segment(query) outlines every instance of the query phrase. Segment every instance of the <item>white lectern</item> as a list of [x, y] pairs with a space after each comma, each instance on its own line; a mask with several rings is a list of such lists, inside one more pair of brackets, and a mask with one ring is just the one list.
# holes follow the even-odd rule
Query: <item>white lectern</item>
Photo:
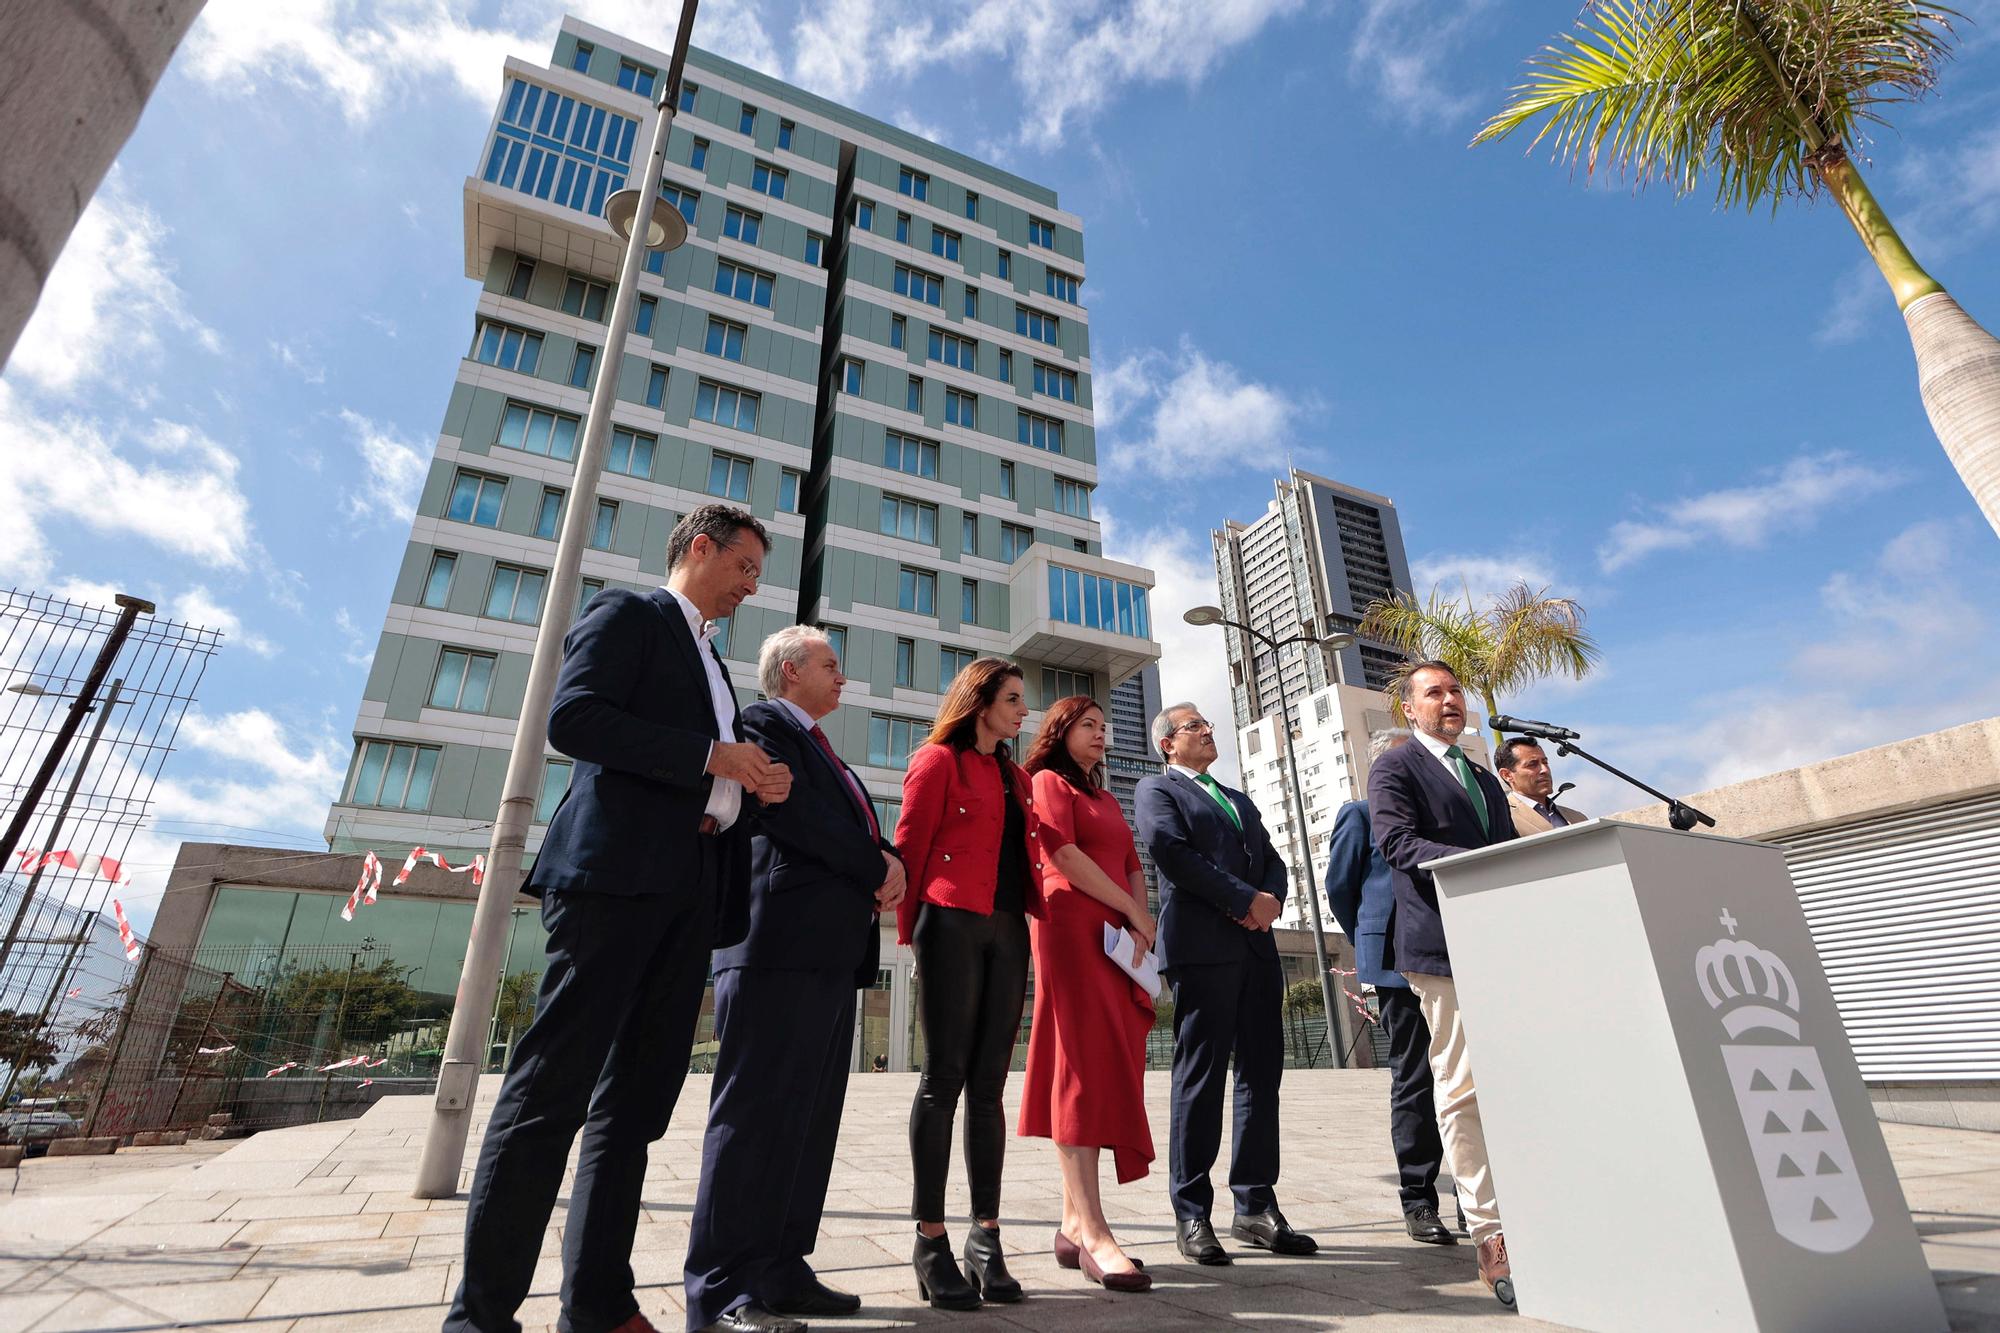
[[1433, 862], [1520, 1312], [1599, 1333], [1708, 1330], [1928, 1333], [1947, 1329], [1941, 1303], [1780, 850], [1766, 844], [1600, 820]]

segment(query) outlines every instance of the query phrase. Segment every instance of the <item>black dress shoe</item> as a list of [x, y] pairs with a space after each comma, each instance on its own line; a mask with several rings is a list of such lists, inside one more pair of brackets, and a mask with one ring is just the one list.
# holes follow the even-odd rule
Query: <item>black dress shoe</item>
[[1182, 1255], [1198, 1264], [1210, 1266], [1227, 1266], [1233, 1261], [1221, 1245], [1208, 1218], [1181, 1219], [1177, 1225], [1177, 1245]]
[[1293, 1231], [1280, 1211], [1274, 1208], [1266, 1212], [1257, 1214], [1236, 1214], [1231, 1227], [1232, 1236], [1250, 1245], [1284, 1255], [1307, 1255], [1316, 1253], [1318, 1246], [1313, 1238]]
[[829, 1288], [814, 1276], [809, 1284], [776, 1297], [768, 1297], [762, 1302], [766, 1307], [780, 1314], [802, 1316], [838, 1316], [854, 1314], [862, 1307], [861, 1297]]
[[807, 1333], [808, 1325], [801, 1321], [776, 1313], [755, 1301], [729, 1311], [696, 1333]]
[[1404, 1213], [1406, 1228], [1411, 1239], [1420, 1243], [1445, 1246], [1456, 1245], [1456, 1237], [1441, 1221], [1437, 1210], [1434, 1206], [1421, 1205]]

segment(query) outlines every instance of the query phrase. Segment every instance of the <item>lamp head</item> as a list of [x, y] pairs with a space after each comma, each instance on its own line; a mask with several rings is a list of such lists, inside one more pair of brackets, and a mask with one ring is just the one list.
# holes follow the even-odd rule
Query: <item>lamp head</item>
[[49, 692], [31, 681], [12, 684], [6, 687], [7, 691], [32, 697], [46, 696]]
[[1331, 651], [1342, 651], [1354, 645], [1357, 641], [1356, 636], [1350, 633], [1337, 633], [1323, 637], [1319, 641], [1321, 646]]
[[[678, 248], [687, 240], [688, 224], [677, 208], [655, 195], [645, 241], [647, 249], [670, 251]], [[614, 192], [606, 201], [604, 215], [621, 239], [630, 239], [639, 208], [642, 192], [634, 187]]]
[[1222, 623], [1224, 618], [1221, 610], [1217, 607], [1204, 605], [1190, 608], [1182, 614], [1184, 622], [1196, 626], [1210, 626]]

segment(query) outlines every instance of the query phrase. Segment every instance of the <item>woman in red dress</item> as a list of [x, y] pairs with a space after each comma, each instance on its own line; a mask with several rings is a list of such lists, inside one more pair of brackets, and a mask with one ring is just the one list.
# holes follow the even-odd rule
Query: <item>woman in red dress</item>
[[1154, 1154], [1144, 1103], [1143, 1079], [1146, 1039], [1155, 1019], [1151, 998], [1104, 954], [1105, 925], [1125, 927], [1141, 955], [1156, 935], [1134, 839], [1116, 799], [1105, 787], [1106, 724], [1103, 709], [1088, 696], [1073, 696], [1052, 705], [1027, 760], [1038, 816], [1049, 833], [1042, 876], [1045, 915], [1030, 928], [1036, 983], [1018, 1134], [1050, 1138], [1057, 1144], [1063, 1180], [1063, 1221], [1053, 1243], [1059, 1264], [1082, 1268], [1089, 1279], [1115, 1291], [1149, 1291], [1152, 1280], [1119, 1247], [1104, 1216], [1099, 1187], [1099, 1150], [1111, 1148], [1120, 1184], [1144, 1177]]

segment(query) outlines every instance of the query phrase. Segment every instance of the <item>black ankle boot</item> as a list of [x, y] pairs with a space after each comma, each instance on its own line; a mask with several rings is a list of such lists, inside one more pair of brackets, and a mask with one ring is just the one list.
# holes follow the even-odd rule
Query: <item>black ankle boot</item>
[[987, 1302], [1012, 1303], [1022, 1299], [1023, 1288], [1007, 1271], [997, 1228], [988, 1228], [975, 1222], [968, 1231], [963, 1252], [969, 1280]]
[[966, 1282], [953, 1258], [947, 1234], [929, 1238], [919, 1230], [916, 1235], [913, 1258], [920, 1299], [926, 1299], [933, 1308], [960, 1311], [977, 1309], [981, 1303], [979, 1292]]

